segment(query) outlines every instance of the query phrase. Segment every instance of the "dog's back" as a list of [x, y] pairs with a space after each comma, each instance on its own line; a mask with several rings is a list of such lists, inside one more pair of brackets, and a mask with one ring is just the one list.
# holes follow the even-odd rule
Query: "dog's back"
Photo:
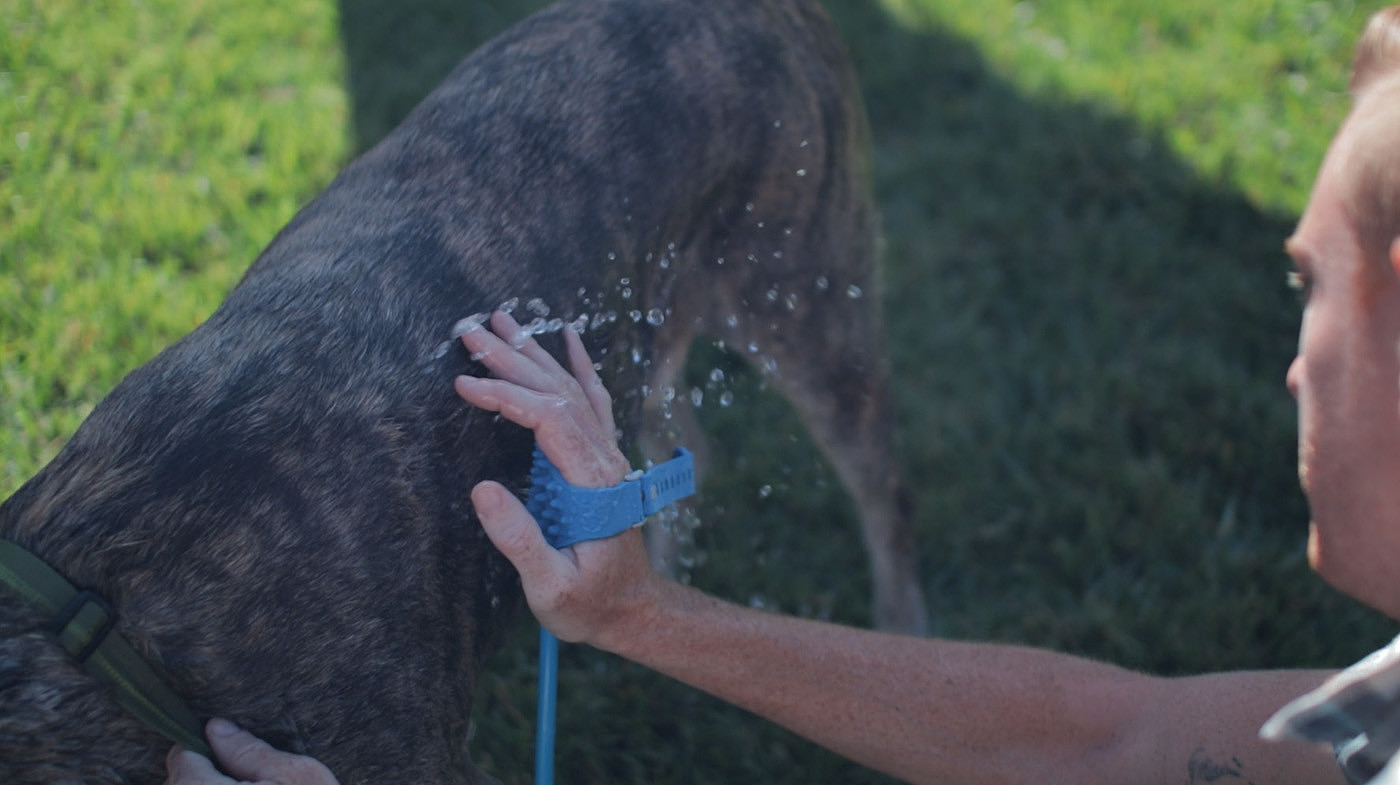
[[[465, 745], [477, 670], [520, 603], [514, 575], [480, 532], [466, 495], [477, 481], [495, 477], [521, 488], [528, 463], [529, 434], [461, 404], [449, 381], [474, 365], [448, 333], [457, 319], [516, 298], [543, 317], [586, 320], [589, 349], [605, 359], [615, 391], [639, 388], [705, 329], [772, 358], [798, 358], [792, 343], [818, 340], [851, 356], [818, 369], [781, 369], [796, 388], [817, 372], [857, 403], [870, 389], [848, 377], [865, 372], [883, 385], [867, 306], [844, 293], [869, 283], [873, 230], [861, 160], [861, 115], [844, 59], [823, 15], [803, 0], [580, 0], [561, 4], [517, 26], [472, 56], [389, 137], [354, 163], [277, 237], [218, 311], [200, 328], [133, 373], [96, 409], [55, 460], [0, 507], [0, 535], [20, 543], [119, 609], [118, 630], [202, 716], [229, 716], [282, 748], [319, 756], [345, 783], [478, 781]], [[127, 715], [54, 644], [45, 619], [6, 589], [0, 590], [0, 782], [158, 782], [168, 742]], [[867, 404], [839, 429], [888, 431], [885, 403]], [[620, 394], [620, 421], [635, 427], [642, 397]], [[821, 337], [835, 323], [860, 334]], [[812, 406], [845, 406], [838, 393]]]

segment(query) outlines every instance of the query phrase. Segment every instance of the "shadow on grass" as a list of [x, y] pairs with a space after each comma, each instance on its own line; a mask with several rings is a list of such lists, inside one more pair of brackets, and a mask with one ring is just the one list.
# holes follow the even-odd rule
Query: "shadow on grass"
[[[1345, 664], [1385, 638], [1388, 626], [1322, 587], [1301, 556], [1307, 515], [1293, 475], [1294, 411], [1281, 382], [1295, 343], [1298, 308], [1283, 286], [1282, 243], [1296, 217], [1260, 210], [1222, 183], [1204, 180], [1171, 153], [1158, 132], [1080, 101], [1025, 96], [990, 71], [975, 46], [950, 34], [910, 34], [866, 0], [828, 0], [861, 72], [875, 137], [877, 186], [888, 241], [884, 306], [901, 416], [901, 454], [919, 496], [922, 556], [937, 629], [947, 636], [1031, 643], [1167, 674], [1234, 668]], [[701, 503], [700, 558], [689, 580], [725, 598], [850, 623], [867, 624], [868, 580], [851, 507], [787, 409], [733, 358], [703, 347], [687, 371], [690, 383], [703, 389], [712, 367], [724, 368], [739, 404], [719, 408], [708, 395], [700, 416], [719, 448]], [[626, 663], [574, 646], [563, 653], [558, 764], [570, 782], [886, 782], [754, 718]], [[388, 131], [466, 52], [544, 2], [341, 1], [357, 147], [362, 150]], [[533, 624], [523, 624], [482, 681], [473, 754], [507, 783], [528, 781], [533, 693]]]

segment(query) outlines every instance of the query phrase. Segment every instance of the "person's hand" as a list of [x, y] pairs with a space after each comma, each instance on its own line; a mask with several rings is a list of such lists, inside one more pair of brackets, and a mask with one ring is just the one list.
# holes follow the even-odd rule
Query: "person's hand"
[[[481, 327], [463, 334], [463, 343], [497, 378], [457, 377], [456, 391], [467, 401], [535, 431], [536, 442], [569, 483], [582, 487], [608, 487], [621, 482], [630, 468], [617, 446], [610, 396], [598, 378], [579, 336], [571, 330], [564, 332], [572, 376], [531, 338], [521, 339], [519, 325], [505, 313], [495, 313], [490, 321], [495, 334]], [[652, 572], [639, 532], [634, 529], [606, 540], [582, 542], [557, 551], [545, 541], [537, 522], [513, 494], [496, 482], [480, 482], [472, 491], [473, 505], [489, 538], [519, 571], [527, 602], [541, 623], [563, 641], [584, 642], [609, 650], [609, 640], [639, 615], [639, 607], [659, 578]]]
[[462, 335], [463, 344], [499, 379], [458, 376], [455, 385], [461, 397], [481, 408], [498, 413], [515, 423], [534, 430], [537, 443], [570, 484], [581, 487], [609, 487], [620, 482], [630, 469], [627, 461], [618, 449], [610, 396], [597, 375], [577, 332], [564, 330], [571, 375], [506, 313], [498, 312], [491, 316], [492, 332], [477, 324]]
[[337, 779], [324, 765], [312, 758], [279, 751], [226, 720], [214, 719], [206, 725], [206, 735], [220, 766], [239, 779], [235, 780], [219, 772], [208, 758], [177, 746], [167, 755], [167, 785], [238, 785], [243, 782], [258, 785], [338, 785]]

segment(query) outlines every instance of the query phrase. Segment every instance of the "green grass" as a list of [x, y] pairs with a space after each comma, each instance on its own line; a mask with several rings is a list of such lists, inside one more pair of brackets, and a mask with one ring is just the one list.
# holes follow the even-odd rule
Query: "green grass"
[[346, 158], [346, 105], [335, 9], [323, 3], [152, 2], [112, 4], [43, 0], [0, 0], [0, 248], [0, 494], [7, 495], [51, 456], [97, 401], [128, 371], [204, 320], [292, 211], [323, 188]]
[[[1345, 664], [1393, 633], [1392, 625], [1330, 591], [1308, 571], [1301, 552], [1307, 514], [1293, 475], [1294, 412], [1281, 381], [1295, 342], [1298, 308], [1284, 288], [1281, 243], [1295, 222], [1328, 139], [1343, 114], [1350, 44], [1375, 2], [1012, 2], [1008, 0], [828, 0], [861, 74], [874, 127], [877, 182], [887, 241], [885, 310], [900, 413], [901, 457], [918, 493], [921, 556], [938, 632], [947, 636], [1032, 643], [1168, 674], [1227, 668]], [[0, 495], [9, 493], [46, 461], [117, 379], [206, 316], [271, 236], [352, 154], [381, 136], [464, 52], [540, 2], [317, 0], [93, 3], [0, 0]], [[709, 394], [700, 416], [720, 448], [701, 503], [701, 555], [688, 580], [724, 597], [781, 611], [866, 624], [868, 584], [851, 506], [787, 410], [732, 358], [707, 350], [690, 365], [691, 383], [703, 387], [711, 367], [724, 367], [738, 402], [725, 409]], [[569, 782], [885, 782], [760, 721], [614, 658], [565, 647], [559, 763]], [[509, 783], [528, 781], [534, 631], [524, 623], [485, 677], [473, 750], [486, 768]]]

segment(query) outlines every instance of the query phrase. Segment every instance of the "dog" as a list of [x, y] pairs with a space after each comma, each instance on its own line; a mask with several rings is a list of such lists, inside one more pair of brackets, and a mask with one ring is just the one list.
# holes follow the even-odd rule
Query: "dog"
[[[893, 454], [891, 400], [876, 308], [877, 219], [871, 201], [864, 113], [847, 57], [825, 13], [808, 0], [566, 0], [516, 25], [471, 55], [386, 138], [352, 163], [279, 233], [208, 321], [125, 378], [94, 410], [58, 455], [0, 507], [0, 533], [112, 605], [119, 634], [199, 717], [226, 716], [283, 749], [319, 757], [345, 784], [490, 782], [472, 763], [466, 740], [478, 671], [521, 606], [518, 579], [477, 525], [467, 494], [478, 481], [497, 478], [525, 492], [531, 434], [459, 401], [450, 383], [457, 374], [483, 372], [452, 334], [461, 318], [513, 305], [536, 333], [578, 327], [617, 399], [619, 421], [630, 443], [656, 442], [666, 398], [694, 338], [704, 334], [744, 350], [803, 417], [859, 505], [875, 581], [876, 618], [882, 627], [919, 632], [925, 619], [912, 554], [908, 501]], [[0, 587], [0, 777], [6, 783], [156, 783], [170, 742], [127, 713], [55, 643], [48, 617], [13, 590]]]

